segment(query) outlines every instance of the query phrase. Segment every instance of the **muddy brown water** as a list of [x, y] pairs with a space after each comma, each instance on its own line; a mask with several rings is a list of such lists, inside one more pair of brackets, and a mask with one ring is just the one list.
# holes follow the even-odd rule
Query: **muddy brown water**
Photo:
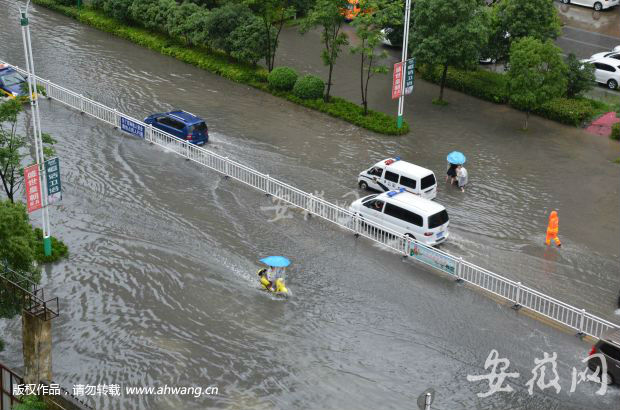
[[[101, 409], [268, 409], [272, 408], [383, 409], [415, 408], [418, 395], [431, 386], [439, 393], [433, 408], [618, 409], [620, 394], [614, 387], [603, 398], [594, 394], [598, 386], [581, 384], [570, 394], [572, 367], [580, 367], [589, 347], [574, 336], [519, 314], [479, 293], [322, 222], [282, 208], [259, 193], [117, 131], [52, 101], [41, 101], [42, 127], [59, 138], [64, 197], [52, 210], [53, 232], [66, 240], [72, 250], [70, 259], [45, 269], [46, 294], [60, 296], [62, 313], [54, 323], [54, 378], [69, 388], [74, 384], [119, 384], [123, 386], [219, 386], [218, 397], [150, 396], [93, 397], [88, 400]], [[405, 137], [382, 137], [204, 72], [35, 6], [31, 20], [35, 59], [39, 75], [137, 117], [178, 107], [208, 118], [212, 140], [208, 147], [308, 191], [346, 204], [362, 193], [356, 189], [356, 173], [378, 160], [394, 154], [434, 170], [442, 182], [447, 152], [457, 148], [467, 153], [471, 185], [465, 195], [440, 183], [438, 199], [451, 214], [451, 239], [443, 249], [614, 321], [614, 299], [620, 285], [618, 259], [618, 166], [610, 161], [620, 155], [619, 144], [535, 117], [528, 132], [519, 131], [524, 115], [502, 106], [490, 104], [447, 90], [448, 107], [431, 105], [438, 88], [417, 79], [415, 94], [407, 100], [406, 115], [413, 131]], [[286, 302], [273, 300], [259, 290], [255, 279], [256, 259], [267, 254], [285, 254], [293, 260], [288, 282], [294, 296]], [[284, 32], [278, 62], [323, 75], [316, 32], [301, 37], [292, 28]], [[479, 399], [475, 394], [487, 391], [486, 382], [467, 382], [467, 375], [486, 374], [485, 359], [496, 348], [521, 377], [507, 381], [516, 391]], [[2, 58], [22, 66], [23, 54], [15, 3], [1, 0], [0, 51]], [[534, 359], [556, 351], [562, 391], [527, 392]], [[344, 54], [336, 70], [335, 94], [358, 99], [356, 57]], [[21, 366], [20, 322], [3, 320], [0, 329], [8, 344], [0, 359], [15, 368]], [[371, 85], [371, 107], [395, 113], [396, 104], [389, 99], [389, 79], [380, 77]], [[548, 212], [559, 208], [562, 250], [542, 246]]]

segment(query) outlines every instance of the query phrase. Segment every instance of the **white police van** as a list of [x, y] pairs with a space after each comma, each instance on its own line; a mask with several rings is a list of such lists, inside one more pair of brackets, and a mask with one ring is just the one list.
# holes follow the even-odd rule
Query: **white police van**
[[442, 205], [410, 193], [401, 188], [397, 191], [392, 191], [385, 193], [369, 195], [352, 203], [349, 209], [360, 217], [361, 221], [383, 226], [390, 230], [415, 239], [425, 244], [432, 246], [437, 245], [445, 241], [449, 235], [448, 227], [449, 223], [448, 213]]
[[435, 198], [437, 194], [437, 183], [434, 173], [430, 170], [402, 160], [398, 157], [383, 160], [377, 163], [372, 167], [360, 173], [358, 179], [358, 184], [361, 189], [371, 189], [383, 192], [391, 190], [403, 188], [408, 192], [431, 200]]

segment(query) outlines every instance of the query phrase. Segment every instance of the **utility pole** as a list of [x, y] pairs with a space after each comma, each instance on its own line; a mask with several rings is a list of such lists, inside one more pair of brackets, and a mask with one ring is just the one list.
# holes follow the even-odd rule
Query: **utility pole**
[[[406, 0], [404, 23], [403, 39], [402, 56], [402, 60], [401, 58], [403, 68], [402, 69], [404, 72], [406, 69], [406, 65], [408, 50], [409, 25], [410, 17], [411, 0]], [[403, 122], [404, 94], [405, 82], [401, 80], [401, 94], [399, 98], [397, 125], [398, 129], [402, 128]]]
[[46, 256], [50, 256], [52, 251], [50, 233], [50, 227], [46, 173], [44, 163], [45, 159], [43, 149], [38, 101], [38, 93], [32, 53], [31, 41], [28, 18], [27, 14], [30, 0], [28, 0], [24, 9], [20, 5], [20, 22], [26, 62], [26, 66], [28, 85], [28, 89], [31, 106], [33, 132], [35, 144], [36, 161], [40, 174], [39, 190], [41, 198], [42, 212], [42, 222], [44, 253]]

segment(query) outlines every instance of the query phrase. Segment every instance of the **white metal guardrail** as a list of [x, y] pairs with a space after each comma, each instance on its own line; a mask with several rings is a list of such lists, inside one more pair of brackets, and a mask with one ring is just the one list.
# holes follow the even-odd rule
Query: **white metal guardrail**
[[[417, 261], [453, 276], [458, 280], [466, 282], [512, 303], [515, 308], [524, 307], [541, 315], [575, 330], [580, 334], [599, 337], [606, 331], [620, 326], [588, 313], [584, 310], [567, 304], [498, 274], [494, 273], [435, 248], [431, 247], [379, 225], [367, 223], [350, 211], [311, 194], [303, 191], [251, 168], [201, 147], [196, 146], [83, 96], [37, 76], [37, 82], [45, 88], [48, 97], [112, 125], [172, 151], [190, 160], [198, 163], [288, 203], [335, 224], [349, 231], [377, 242], [405, 256], [413, 257]], [[17, 70], [25, 76], [25, 71], [13, 66]]]

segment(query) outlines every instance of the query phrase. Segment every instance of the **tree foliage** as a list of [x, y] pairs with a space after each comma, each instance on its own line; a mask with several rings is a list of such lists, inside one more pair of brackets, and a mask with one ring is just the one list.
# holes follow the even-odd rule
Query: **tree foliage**
[[12, 202], [14, 202], [15, 195], [23, 181], [23, 176], [22, 160], [27, 155], [23, 152], [27, 142], [26, 138], [17, 133], [17, 124], [18, 116], [22, 109], [22, 105], [19, 100], [14, 99], [0, 104], [0, 176], [6, 196]]
[[360, 56], [360, 84], [362, 103], [364, 110], [364, 114], [368, 115], [368, 85], [372, 77], [376, 74], [386, 74], [389, 70], [387, 64], [382, 64], [382, 60], [388, 57], [385, 50], [378, 51], [383, 37], [382, 28], [391, 26], [398, 23], [402, 14], [402, 8], [400, 3], [389, 0], [361, 0], [359, 4], [362, 11], [353, 21], [359, 43], [355, 46], [351, 48], [351, 52]]
[[553, 44], [550, 39], [543, 42], [538, 39], [530, 37], [526, 37], [513, 42], [511, 48], [508, 74], [509, 84], [509, 97], [512, 104], [526, 111], [525, 130], [528, 126], [529, 113], [554, 98], [564, 95], [567, 87], [567, 68], [561, 56], [561, 50]]
[[566, 59], [566, 63], [568, 71], [567, 78], [567, 85], [566, 96], [569, 98], [574, 98], [592, 89], [595, 84], [594, 65], [589, 63], [583, 63], [571, 52]]
[[329, 101], [332, 83], [333, 68], [339, 55], [343, 47], [349, 43], [348, 38], [345, 33], [340, 32], [344, 22], [343, 11], [349, 4], [347, 0], [316, 0], [314, 7], [310, 10], [306, 19], [301, 28], [302, 34], [313, 28], [320, 28], [321, 32], [321, 40], [324, 46], [321, 56], [324, 64], [329, 67], [328, 76], [327, 89], [324, 98], [326, 102]]
[[561, 22], [552, 0], [502, 0], [493, 6], [490, 42], [490, 48], [495, 51], [495, 55], [499, 60], [507, 57], [512, 42], [524, 37], [532, 37], [544, 42], [549, 39], [554, 39], [558, 37], [561, 31]]
[[419, 62], [442, 66], [443, 70], [440, 91], [439, 101], [443, 101], [443, 93], [448, 66], [453, 66], [461, 68], [473, 68], [477, 66], [480, 55], [480, 49], [486, 42], [488, 38], [488, 15], [483, 8], [483, 0], [461, 0], [457, 2], [446, 2], [442, 0], [417, 0], [412, 12], [413, 18], [412, 30], [410, 38], [412, 53]]

